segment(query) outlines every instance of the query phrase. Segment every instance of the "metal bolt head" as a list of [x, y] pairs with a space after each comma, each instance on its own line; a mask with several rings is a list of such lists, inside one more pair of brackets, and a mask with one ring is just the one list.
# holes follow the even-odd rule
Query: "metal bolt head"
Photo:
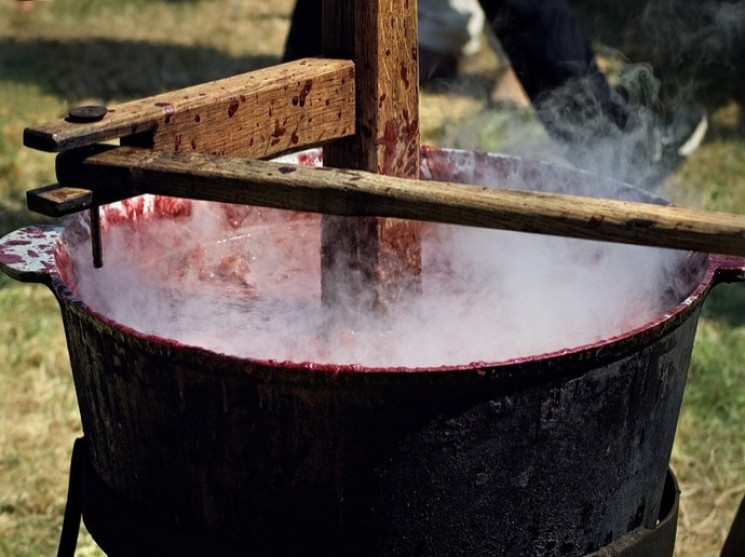
[[107, 107], [96, 105], [90, 105], [86, 106], [82, 106], [71, 109], [68, 114], [67, 121], [77, 123], [90, 123], [100, 121], [105, 116], [108, 111]]

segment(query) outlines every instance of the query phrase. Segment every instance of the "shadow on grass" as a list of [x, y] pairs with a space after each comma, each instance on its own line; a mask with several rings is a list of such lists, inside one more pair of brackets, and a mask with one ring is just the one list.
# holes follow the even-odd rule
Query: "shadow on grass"
[[11, 232], [27, 226], [43, 224], [55, 224], [61, 222], [61, 219], [55, 219], [31, 212], [24, 208], [20, 209], [10, 207], [0, 202], [0, 238]]
[[79, 40], [62, 40], [44, 39], [22, 40], [7, 38], [0, 40], [0, 59], [3, 65], [0, 81], [33, 84], [41, 88], [44, 92], [58, 96], [72, 102], [93, 98], [106, 102], [112, 99], [123, 99], [147, 96], [276, 64], [280, 61], [276, 56], [258, 55], [232, 56], [222, 51], [209, 47], [98, 38]]
[[719, 285], [707, 296], [702, 313], [705, 318], [721, 322], [733, 327], [745, 326], [745, 285]]

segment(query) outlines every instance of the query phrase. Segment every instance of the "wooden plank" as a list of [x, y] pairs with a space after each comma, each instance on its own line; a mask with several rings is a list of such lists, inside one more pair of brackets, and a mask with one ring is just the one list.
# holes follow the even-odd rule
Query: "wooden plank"
[[56, 184], [46, 186], [26, 191], [27, 206], [29, 210], [48, 216], [57, 217], [81, 211], [90, 208], [93, 203], [93, 192], [90, 190], [72, 187], [64, 187]]
[[[324, 55], [355, 59], [357, 91], [356, 134], [326, 147], [324, 151], [324, 165], [364, 170], [393, 176], [418, 178], [419, 166], [418, 72], [417, 49], [417, 12], [415, 0], [324, 0]], [[401, 305], [404, 300], [421, 289], [421, 239], [420, 223], [378, 218], [364, 219], [349, 219], [330, 216], [322, 220], [322, 297], [328, 307], [348, 307], [352, 313], [382, 312]]]
[[745, 216], [649, 204], [557, 194], [504, 190], [488, 187], [383, 176], [363, 171], [308, 167], [259, 161], [240, 161], [199, 154], [160, 152], [124, 147], [101, 147], [93, 156], [72, 152], [58, 155], [58, 178], [60, 183], [102, 188], [105, 183], [108, 192], [130, 195], [146, 192], [165, 195], [317, 212], [342, 216], [373, 215], [564, 236], [587, 239], [745, 256]]
[[24, 130], [24, 144], [32, 148], [55, 152], [118, 138], [135, 137], [123, 140], [157, 149], [201, 152], [251, 158], [266, 158], [290, 150], [295, 150], [354, 133], [355, 97], [354, 64], [347, 60], [305, 59], [110, 107], [108, 113], [99, 122], [79, 123], [60, 120]]
[[59, 217], [82, 211], [97, 206], [118, 201], [131, 196], [110, 190], [94, 189], [82, 189], [78, 187], [66, 187], [57, 183], [27, 191], [26, 196], [28, 209], [41, 214], [52, 217]]

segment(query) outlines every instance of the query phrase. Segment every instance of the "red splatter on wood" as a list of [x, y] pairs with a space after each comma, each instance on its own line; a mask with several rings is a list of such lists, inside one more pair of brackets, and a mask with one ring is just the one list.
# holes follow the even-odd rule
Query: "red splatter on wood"
[[274, 137], [278, 137], [282, 135], [286, 132], [286, 128], [284, 125], [280, 125], [279, 121], [275, 119], [275, 128], [272, 134]]
[[156, 102], [154, 106], [161, 108], [161, 111], [165, 117], [164, 122], [166, 124], [170, 123], [172, 116], [175, 115], [175, 110], [174, 106], [170, 103], [166, 102]]
[[408, 76], [408, 67], [404, 65], [402, 65], [400, 71], [401, 78], [404, 84], [405, 89], [409, 89], [410, 85], [409, 79]]
[[[304, 84], [303, 88], [299, 94], [299, 106], [304, 108], [306, 101], [307, 97], [311, 90], [313, 84], [312, 80], [307, 80]], [[342, 78], [342, 84], [344, 81]]]

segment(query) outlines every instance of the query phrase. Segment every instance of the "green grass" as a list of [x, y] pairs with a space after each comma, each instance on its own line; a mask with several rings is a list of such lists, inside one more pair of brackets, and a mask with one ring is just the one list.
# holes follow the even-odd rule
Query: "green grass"
[[[54, 181], [53, 156], [22, 148], [23, 127], [61, 117], [71, 106], [89, 102], [109, 104], [277, 63], [282, 49], [292, 0], [265, 2], [257, 0], [58, 0], [34, 3], [33, 10], [18, 12], [14, 0], [0, 2], [0, 235], [41, 219], [25, 210], [25, 190]], [[59, 537], [72, 442], [81, 433], [59, 310], [53, 297], [43, 286], [20, 284], [0, 275], [0, 556], [16, 557], [53, 554]], [[719, 286], [708, 296], [698, 332], [672, 462], [684, 492], [676, 554], [690, 556], [716, 555], [745, 487], [745, 364], [745, 286]], [[680, 204], [745, 213], [745, 126], [737, 80], [723, 79], [715, 91], [699, 90], [699, 100], [706, 103], [713, 118], [707, 141], [668, 183], [667, 194]], [[421, 100], [425, 141], [471, 148], [497, 148], [519, 134], [528, 141], [541, 141], [543, 132], [527, 111], [518, 120], [486, 108], [484, 88], [451, 95], [426, 93]], [[618, 20], [603, 15], [598, 3], [576, 2], [580, 15], [606, 48], [624, 50], [624, 35]], [[101, 555], [88, 536], [82, 535], [79, 555]], [[643, 44], [634, 43], [634, 53], [644, 55]]]
[[[233, 74], [276, 63], [283, 44], [291, 1], [265, 2], [254, 1], [194, 2], [91, 0], [57, 0], [53, 2], [34, 2], [34, 10], [17, 12], [15, 1], [0, 2], [0, 235], [42, 219], [25, 209], [25, 190], [54, 181], [54, 156], [22, 148], [23, 127], [62, 117], [71, 106], [88, 103], [110, 104]], [[54, 555], [58, 541], [66, 493], [70, 453], [74, 439], [82, 434], [58, 306], [51, 293], [41, 286], [19, 284], [0, 274], [0, 557]], [[102, 555], [85, 531], [81, 533], [77, 555]]]

